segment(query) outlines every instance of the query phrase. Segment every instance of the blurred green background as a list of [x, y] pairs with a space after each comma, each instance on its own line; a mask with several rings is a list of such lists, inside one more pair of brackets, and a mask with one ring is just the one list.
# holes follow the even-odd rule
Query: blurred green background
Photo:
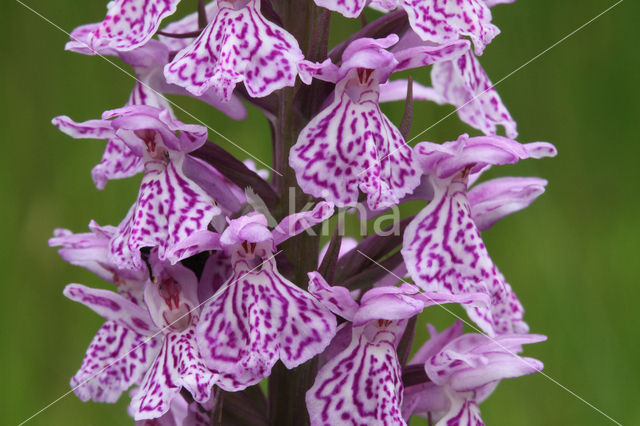
[[[640, 424], [640, 351], [636, 301], [640, 298], [640, 255], [638, 136], [640, 61], [637, 44], [639, 2], [627, 0], [500, 84], [497, 89], [518, 124], [521, 142], [548, 140], [560, 149], [556, 160], [526, 161], [516, 166], [496, 168], [491, 175], [533, 175], [549, 179], [548, 192], [528, 209], [500, 222], [483, 235], [488, 248], [524, 304], [532, 331], [549, 335], [549, 341], [526, 348], [526, 354], [543, 360], [549, 379], [540, 374], [501, 383], [494, 395], [480, 407], [487, 425], [613, 424], [587, 404], [591, 404], [623, 424]], [[0, 312], [0, 424], [17, 424], [69, 391], [68, 381], [80, 364], [86, 347], [103, 320], [86, 308], [65, 299], [60, 292], [68, 282], [107, 286], [88, 272], [65, 264], [46, 243], [55, 226], [83, 232], [92, 217], [102, 224], [118, 224], [135, 197], [139, 179], [111, 182], [103, 192], [94, 189], [89, 170], [99, 161], [104, 145], [102, 141], [74, 140], [55, 130], [49, 119], [64, 113], [79, 121], [98, 117], [103, 110], [124, 105], [132, 80], [104, 60], [62, 51], [68, 36], [14, 0], [3, 0], [0, 9], [0, 133], [3, 139], [0, 166], [2, 308]], [[480, 59], [494, 83], [607, 8], [614, 1], [522, 0], [493, 8], [494, 22], [502, 31]], [[69, 394], [29, 422], [34, 425], [132, 425], [125, 412], [126, 396], [116, 406], [82, 402]], [[174, 98], [185, 109], [264, 160], [270, 163], [269, 131], [265, 120], [253, 109], [247, 122], [239, 124], [193, 100]], [[66, 31], [103, 18], [106, 0], [93, 2], [24, 0], [30, 6]], [[418, 139], [441, 142], [471, 131], [453, 115]], [[453, 110], [451, 106], [417, 105], [412, 136]], [[443, 327], [453, 322], [447, 313], [430, 311], [422, 317]], [[359, 26], [359, 21], [334, 20], [339, 35]], [[398, 125], [402, 107], [399, 103], [383, 107]], [[244, 159], [242, 152], [211, 134], [211, 138]], [[428, 71], [412, 74], [420, 81], [428, 82]], [[184, 1], [180, 11], [184, 12], [193, 2]]]

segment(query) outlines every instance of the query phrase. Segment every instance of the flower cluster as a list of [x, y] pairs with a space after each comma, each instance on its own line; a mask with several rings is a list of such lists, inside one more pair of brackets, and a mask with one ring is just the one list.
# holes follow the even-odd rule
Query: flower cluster
[[[106, 140], [104, 155], [91, 174], [98, 190], [110, 180], [142, 175], [137, 198], [118, 226], [101, 226], [91, 220], [87, 234], [58, 228], [50, 242], [67, 262], [84, 267], [114, 285], [113, 292], [70, 283], [63, 295], [88, 307], [105, 318], [70, 385], [82, 401], [116, 402], [124, 391], [131, 395], [129, 414], [141, 424], [188, 425], [223, 424], [226, 417], [242, 424], [406, 425], [413, 415], [425, 416], [441, 425], [482, 425], [478, 405], [491, 394], [500, 380], [541, 371], [541, 361], [519, 356], [523, 344], [543, 341], [545, 336], [529, 333], [520, 300], [490, 257], [480, 234], [505, 216], [525, 208], [544, 192], [547, 181], [538, 178], [506, 177], [475, 183], [488, 167], [556, 155], [555, 147], [545, 142], [518, 143], [515, 123], [476, 58], [500, 31], [492, 22], [490, 7], [514, 0], [227, 0], [199, 1], [197, 11], [163, 27], [163, 20], [177, 11], [179, 0], [113, 0], [103, 21], [78, 27], [65, 48], [82, 54], [116, 56], [132, 67], [137, 79], [126, 104], [82, 123], [60, 115], [52, 123], [71, 137]], [[207, 139], [207, 127], [180, 122], [164, 93], [198, 98], [236, 120], [246, 118], [245, 102], [259, 107], [273, 126], [274, 165], [289, 164], [272, 178], [250, 161], [240, 161]], [[417, 215], [401, 221], [402, 235], [370, 235], [358, 242], [335, 233], [319, 256], [318, 224], [328, 225], [337, 208], [349, 214], [363, 201], [368, 212], [382, 212], [410, 200], [428, 203]], [[421, 142], [412, 147], [407, 142], [413, 100], [454, 104], [461, 120], [483, 134], [441, 143]], [[428, 307], [450, 303], [463, 305], [475, 331], [464, 333], [461, 320], [439, 333], [429, 324], [430, 337], [409, 360], [418, 316]], [[361, 16], [366, 6], [378, 17], [328, 52], [328, 21], [332, 11], [350, 18]], [[399, 128], [381, 111], [380, 102], [406, 100], [405, 116]], [[430, 66], [432, 87], [397, 78], [397, 72], [411, 70], [418, 78]], [[277, 389], [302, 383], [306, 392], [298, 401], [283, 400]], [[307, 418], [280, 420], [272, 416], [303, 402]], [[289, 188], [281, 183], [293, 183], [308, 205], [285, 201]], [[266, 379], [277, 381], [266, 396], [259, 384]], [[496, 135], [500, 125], [506, 136]]]

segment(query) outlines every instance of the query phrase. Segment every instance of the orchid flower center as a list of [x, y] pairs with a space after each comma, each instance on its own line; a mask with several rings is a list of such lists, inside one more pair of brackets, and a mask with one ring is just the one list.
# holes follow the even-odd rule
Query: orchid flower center
[[358, 78], [361, 84], [365, 84], [369, 81], [374, 71], [375, 70], [363, 68], [358, 68], [357, 70]]
[[143, 142], [146, 148], [147, 153], [151, 160], [160, 161], [166, 164], [170, 159], [168, 150], [163, 145], [161, 141], [161, 137], [159, 133], [150, 129], [134, 130], [134, 132]]
[[158, 286], [158, 292], [164, 301], [165, 305], [162, 311], [162, 316], [167, 327], [174, 331], [183, 331], [191, 324], [192, 316], [191, 312], [193, 308], [182, 296], [182, 289], [180, 284], [176, 282], [173, 278], [167, 277], [160, 282]]

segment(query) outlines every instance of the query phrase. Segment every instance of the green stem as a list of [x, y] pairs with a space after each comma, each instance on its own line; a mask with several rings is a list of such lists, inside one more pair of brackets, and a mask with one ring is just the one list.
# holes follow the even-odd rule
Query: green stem
[[[312, 199], [298, 187], [294, 171], [288, 165], [289, 151], [296, 142], [298, 135], [307, 123], [310, 117], [304, 105], [313, 105], [313, 91], [303, 86], [298, 82], [295, 87], [286, 88], [279, 91], [277, 113], [272, 125], [274, 140], [274, 167], [281, 175], [274, 174], [274, 183], [280, 198], [280, 217], [300, 211]], [[305, 402], [305, 393], [313, 383], [317, 368], [317, 362], [312, 360], [294, 369], [288, 371], [280, 361], [274, 367], [269, 378], [269, 425], [288, 426], [308, 425], [309, 421]], [[285, 29], [296, 37], [308, 60], [317, 60], [326, 58], [327, 42], [327, 27], [329, 14], [318, 8], [311, 2], [301, 2], [294, 0], [278, 0], [277, 11]], [[303, 233], [288, 240], [279, 247], [293, 267], [288, 276], [296, 285], [306, 289], [308, 272], [317, 269], [317, 263], [319, 247], [319, 236]], [[305, 100], [301, 103], [296, 100], [301, 98]]]

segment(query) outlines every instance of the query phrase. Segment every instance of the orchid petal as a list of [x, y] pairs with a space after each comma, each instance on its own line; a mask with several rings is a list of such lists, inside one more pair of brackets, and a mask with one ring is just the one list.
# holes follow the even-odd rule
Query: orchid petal
[[431, 81], [439, 97], [430, 99], [440, 103], [449, 103], [455, 106], [460, 119], [464, 122], [488, 135], [497, 134], [497, 125], [502, 125], [505, 129], [506, 135], [512, 138], [517, 136], [516, 124], [479, 62], [471, 51], [454, 60], [435, 64], [431, 73]]
[[333, 103], [318, 114], [301, 132], [297, 142], [290, 152], [289, 163], [296, 173], [297, 181], [303, 191], [317, 197], [322, 197], [339, 207], [352, 206], [358, 202], [358, 189], [367, 194], [368, 206], [376, 211], [398, 203], [401, 198], [419, 184], [420, 177], [416, 170], [411, 149], [404, 141], [399, 131], [380, 110], [378, 103], [378, 84], [374, 75], [368, 78], [362, 88], [358, 83], [358, 70], [352, 70], [346, 78], [340, 81], [336, 87]]
[[183, 123], [173, 118], [169, 110], [162, 110], [144, 105], [134, 105], [104, 112], [102, 116], [103, 120], [109, 120], [118, 137], [133, 151], [141, 157], [148, 153], [154, 160], [160, 154], [159, 145], [169, 150], [188, 153], [200, 148], [207, 140], [207, 128], [203, 126]]
[[[162, 29], [162, 32], [170, 34], [188, 34], [200, 30], [198, 12], [194, 12], [177, 21], [172, 22]], [[190, 38], [182, 38], [170, 37], [159, 35], [158, 37], [160, 41], [168, 47], [171, 51], [176, 52], [183, 49], [193, 42], [194, 37]], [[219, 9], [218, 4], [218, 0], [212, 0], [205, 7], [205, 14], [207, 18], [207, 22], [211, 22], [215, 17]]]
[[116, 138], [108, 140], [101, 162], [92, 169], [92, 177], [96, 187], [102, 190], [106, 185], [107, 181], [113, 179], [121, 179], [130, 177], [136, 175], [144, 170], [142, 159], [136, 155], [129, 147]]
[[486, 294], [492, 304], [481, 303], [465, 306], [468, 314], [484, 331], [491, 335], [508, 332], [526, 332], [528, 328], [523, 321], [523, 308], [492, 261], [482, 241], [478, 230], [472, 220], [469, 203], [466, 197], [466, 181], [457, 178], [452, 181], [434, 183], [435, 191], [434, 199], [415, 218], [405, 230], [402, 254], [409, 272], [415, 283], [425, 290], [431, 292], [458, 295], [474, 293]]
[[72, 300], [83, 304], [107, 320], [115, 321], [129, 329], [143, 335], [153, 335], [157, 328], [152, 321], [147, 310], [118, 294], [107, 290], [97, 289], [90, 288], [79, 284], [68, 284], [62, 293], [68, 298]]
[[136, 420], [157, 418], [168, 412], [173, 399], [178, 397], [182, 387], [188, 390], [197, 402], [206, 402], [211, 397], [212, 389], [218, 378], [217, 374], [207, 369], [200, 356], [195, 340], [195, 329], [192, 327], [181, 333], [169, 333], [166, 337], [160, 353], [157, 357], [144, 379], [140, 390], [131, 401], [131, 409]]
[[231, 259], [224, 251], [221, 250], [209, 256], [204, 266], [198, 286], [198, 296], [200, 301], [208, 301], [217, 291], [230, 277], [233, 273]]
[[273, 239], [271, 232], [267, 227], [268, 223], [267, 219], [263, 214], [254, 212], [240, 217], [236, 219], [228, 220], [229, 225], [220, 236], [220, 245], [230, 247], [244, 242], [253, 243], [259, 243]]
[[166, 253], [166, 258], [171, 259], [185, 259], [200, 253], [221, 249], [222, 245], [220, 243], [220, 234], [206, 230], [202, 230], [191, 233], [188, 237], [172, 246]]
[[147, 282], [144, 292], [144, 299], [154, 323], [165, 332], [174, 331], [182, 331], [188, 328], [197, 318], [199, 314], [198, 281], [193, 271], [179, 264], [169, 265], [154, 260], [150, 260], [155, 278], [155, 282]]
[[91, 35], [90, 39], [92, 48], [97, 49], [104, 46], [123, 51], [131, 50], [144, 44], [154, 35], [163, 19], [175, 12], [179, 0], [116, 0], [109, 3], [107, 15], [101, 24]]
[[443, 389], [432, 382], [426, 382], [418, 385], [408, 386], [404, 389], [402, 409], [403, 417], [408, 421], [412, 415], [418, 415], [426, 418], [430, 417], [434, 422], [442, 415], [439, 413], [446, 413], [451, 405], [448, 397]]
[[309, 294], [299, 288], [279, 274], [269, 262], [258, 271], [236, 270], [232, 276], [205, 306], [198, 327], [198, 343], [209, 368], [226, 373], [220, 380], [219, 386], [225, 390], [236, 391], [258, 382], [268, 376], [275, 362], [280, 359], [288, 369], [296, 367], [324, 350], [336, 333], [336, 321], [333, 315]]
[[480, 0], [403, 0], [402, 5], [408, 15], [410, 24], [413, 30], [425, 41], [441, 44], [456, 40], [461, 36], [469, 36], [474, 44], [476, 54], [481, 55], [484, 48], [501, 31], [491, 23], [492, 16], [488, 7]]
[[330, 286], [319, 272], [314, 271], [308, 273], [309, 278], [308, 291], [330, 310], [335, 314], [340, 316], [350, 321], [352, 321], [359, 308], [358, 304], [353, 298], [351, 294], [347, 288], [340, 286]]
[[[545, 340], [546, 336], [523, 334], [505, 334], [492, 338], [488, 336], [474, 333], [456, 336], [446, 332], [444, 337], [452, 338], [449, 342], [445, 342], [440, 337], [439, 343], [446, 343], [437, 351], [428, 351], [430, 356], [426, 359], [425, 368], [428, 377], [435, 383], [442, 386], [446, 385], [457, 392], [463, 392], [474, 391], [499, 380], [530, 374], [540, 371], [544, 366], [540, 361], [530, 358], [519, 357], [516, 353], [521, 351], [523, 344], [539, 342]], [[429, 346], [436, 349], [434, 345], [426, 344], [424, 348]]]
[[246, 197], [240, 192], [238, 187], [225, 178], [217, 169], [205, 161], [201, 159], [191, 156], [186, 156], [183, 165], [183, 171], [186, 176], [207, 192], [210, 196], [215, 198], [217, 204], [229, 215], [241, 209], [243, 201]]
[[360, 38], [350, 43], [345, 49], [342, 55], [342, 61], [337, 76], [337, 80], [341, 80], [346, 77], [351, 70], [356, 69], [361, 69], [376, 70], [376, 75], [379, 82], [386, 81], [391, 73], [395, 70], [398, 65], [398, 61], [392, 52], [386, 50], [398, 42], [399, 38], [396, 34], [392, 33], [386, 37], [377, 39], [371, 38]]
[[110, 124], [103, 120], [90, 120], [80, 123], [74, 121], [67, 116], [58, 116], [53, 119], [52, 122], [60, 131], [74, 138], [91, 139], [108, 139], [114, 136], [115, 132]]
[[471, 208], [471, 214], [474, 222], [480, 231], [487, 229], [504, 217], [527, 207], [544, 192], [547, 181], [543, 179], [532, 177], [505, 177], [490, 180], [474, 186], [467, 195]]
[[159, 259], [166, 259], [174, 263], [183, 258], [170, 250], [195, 232], [206, 230], [211, 219], [220, 212], [219, 208], [214, 206], [205, 192], [180, 172], [182, 160], [177, 158], [167, 164], [160, 161], [149, 161], [146, 165], [147, 170], [143, 178], [137, 200], [128, 215], [120, 226], [118, 234], [110, 241], [110, 253], [116, 264], [138, 266], [142, 264], [139, 249], [146, 247], [159, 247]]
[[489, 7], [493, 7], [500, 4], [506, 4], [515, 2], [515, 0], [483, 0], [485, 4]]
[[368, 2], [368, 0], [314, 0], [316, 5], [339, 13], [348, 18], [354, 18], [359, 16]]
[[461, 397], [456, 395], [456, 396], [450, 399], [450, 406], [449, 410], [441, 420], [434, 426], [462, 425], [469, 426], [485, 426], [485, 423], [482, 421], [479, 408], [474, 400]]
[[519, 357], [510, 353], [503, 353], [501, 354], [490, 354], [487, 358], [488, 363], [480, 367], [453, 373], [450, 376], [449, 383], [452, 388], [458, 392], [472, 390], [493, 382], [504, 379], [518, 377], [538, 372], [543, 369], [543, 363], [535, 359], [526, 357]]
[[94, 273], [104, 280], [117, 285], [119, 294], [136, 304], [140, 304], [145, 281], [147, 281], [148, 273], [146, 269], [122, 269], [109, 261], [108, 252], [109, 239], [118, 231], [112, 227], [101, 227], [92, 221], [90, 225], [92, 232], [88, 233], [72, 234], [70, 230], [55, 230], [55, 237], [49, 240], [49, 246], [65, 246], [57, 251], [63, 259], [71, 264], [85, 268]]
[[161, 109], [171, 110], [171, 104], [166, 98], [149, 84], [138, 81], [135, 85], [126, 104], [127, 106], [134, 105], [145, 105]]
[[399, 71], [426, 66], [446, 61], [450, 61], [460, 57], [469, 50], [470, 45], [467, 40], [458, 40], [447, 44], [435, 46], [421, 46], [404, 49], [393, 53], [398, 63], [394, 71]]
[[92, 400], [98, 402], [116, 403], [121, 393], [140, 381], [151, 364], [160, 346], [157, 339], [150, 339], [127, 328], [116, 321], [109, 320], [100, 329], [89, 346], [81, 367], [71, 380], [70, 384], [77, 396], [83, 401]]
[[395, 348], [397, 326], [379, 328], [374, 324], [354, 328], [350, 345], [343, 351], [327, 362], [319, 371], [313, 385], [306, 395], [306, 401], [312, 426], [325, 426], [342, 424], [393, 425], [406, 425], [400, 413], [400, 408], [402, 401], [402, 385], [400, 368]]
[[277, 245], [286, 240], [308, 229], [329, 219], [334, 214], [334, 207], [332, 203], [328, 202], [320, 202], [311, 210], [292, 214], [284, 218], [276, 227], [272, 232], [274, 243]]
[[[406, 100], [407, 94], [408, 80], [403, 79], [388, 82], [380, 85], [380, 95], [379, 102], [381, 103], [395, 101], [402, 101]], [[424, 86], [419, 83], [414, 81], [412, 86], [413, 98], [415, 100], [426, 100], [435, 102], [439, 104], [443, 104], [447, 102], [444, 97], [437, 92], [434, 88]]]
[[525, 144], [521, 144], [514, 140], [499, 136], [482, 136], [469, 138], [468, 135], [463, 135], [456, 141], [439, 144], [428, 142], [422, 142], [417, 145], [414, 150], [417, 161], [421, 164], [424, 172], [435, 176], [440, 179], [450, 178], [467, 168], [470, 175], [484, 170], [487, 166], [496, 165], [514, 164], [521, 159], [551, 157], [556, 155], [557, 151], [553, 145], [545, 142], [536, 142]]
[[424, 363], [430, 358], [438, 354], [448, 343], [461, 336], [464, 328], [464, 324], [461, 320], [457, 320], [451, 327], [439, 333], [436, 331], [435, 327], [430, 324], [427, 324], [430, 336], [429, 340], [415, 353], [410, 362], [411, 364]]
[[222, 98], [228, 101], [236, 84], [243, 81], [250, 97], [263, 97], [280, 88], [294, 85], [297, 72], [297, 64], [304, 59], [303, 55], [295, 38], [283, 29], [265, 19], [260, 13], [260, 0], [249, 0], [246, 5], [237, 8], [233, 2], [219, 1], [219, 10], [214, 19], [193, 43], [178, 53], [174, 60], [164, 68], [167, 82], [182, 86], [196, 95], [201, 95], [210, 87], [214, 86]]
[[101, 23], [94, 23], [86, 24], [75, 28], [70, 34], [70, 40], [65, 45], [65, 50], [87, 55], [94, 55], [99, 54], [107, 56], [117, 56], [119, 51], [105, 46], [99, 48], [99, 51], [91, 47], [90, 42], [90, 37], [101, 25]]

